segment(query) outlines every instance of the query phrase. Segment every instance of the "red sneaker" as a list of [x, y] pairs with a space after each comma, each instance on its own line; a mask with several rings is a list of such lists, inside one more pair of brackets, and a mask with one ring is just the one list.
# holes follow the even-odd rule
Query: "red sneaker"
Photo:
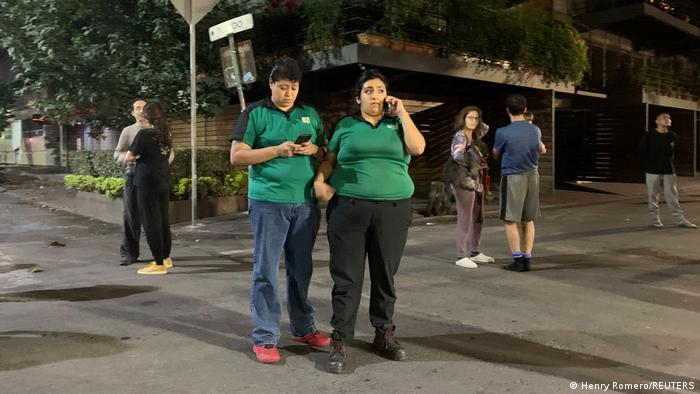
[[328, 335], [323, 333], [319, 331], [315, 331], [302, 337], [293, 337], [293, 340], [301, 343], [305, 343], [311, 346], [316, 347], [328, 347], [331, 343], [331, 339]]
[[255, 354], [258, 361], [262, 363], [276, 363], [280, 361], [280, 355], [276, 345], [272, 344], [266, 344], [264, 345], [254, 345], [253, 350]]

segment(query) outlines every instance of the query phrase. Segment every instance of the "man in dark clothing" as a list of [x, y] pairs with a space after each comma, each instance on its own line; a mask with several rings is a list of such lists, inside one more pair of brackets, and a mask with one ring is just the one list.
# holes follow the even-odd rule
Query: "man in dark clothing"
[[666, 113], [661, 113], [655, 118], [656, 128], [644, 133], [639, 145], [640, 158], [646, 175], [646, 182], [648, 198], [649, 225], [656, 228], [663, 227], [659, 214], [659, 197], [662, 185], [666, 202], [671, 209], [676, 221], [677, 226], [694, 229], [698, 227], [686, 219], [678, 201], [678, 195], [674, 165], [674, 150], [677, 137], [675, 133], [669, 130], [671, 123], [671, 116]]

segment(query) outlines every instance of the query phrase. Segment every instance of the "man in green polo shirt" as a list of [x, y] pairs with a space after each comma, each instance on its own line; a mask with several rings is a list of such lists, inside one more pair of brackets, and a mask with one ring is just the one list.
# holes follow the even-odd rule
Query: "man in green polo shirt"
[[281, 359], [276, 346], [279, 339], [281, 311], [278, 276], [280, 255], [284, 252], [287, 284], [287, 299], [290, 327], [294, 340], [319, 347], [328, 346], [331, 338], [315, 329], [314, 310], [308, 300], [308, 289], [312, 273], [312, 254], [320, 219], [320, 211], [312, 187], [317, 161], [322, 158], [323, 150], [319, 149], [325, 139], [322, 122], [314, 107], [295, 103], [302, 75], [297, 64], [292, 58], [284, 57], [274, 62], [269, 80], [271, 94], [268, 98], [251, 104], [242, 114], [229, 139], [232, 143], [230, 157], [233, 165], [249, 165], [249, 211], [255, 240], [251, 301], [251, 312], [256, 326], [252, 333], [254, 345], [253, 350], [259, 362], [274, 363]]

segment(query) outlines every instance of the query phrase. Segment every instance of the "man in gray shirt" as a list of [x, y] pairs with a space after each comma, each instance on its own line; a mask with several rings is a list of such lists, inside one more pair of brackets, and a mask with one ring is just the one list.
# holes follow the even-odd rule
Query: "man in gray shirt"
[[139, 217], [134, 185], [134, 174], [135, 162], [132, 160], [126, 160], [126, 153], [131, 145], [135, 137], [141, 128], [142, 115], [143, 109], [146, 103], [144, 99], [138, 98], [132, 101], [131, 115], [133, 116], [136, 122], [122, 130], [114, 155], [117, 162], [126, 166], [125, 179], [125, 184], [123, 192], [123, 225], [124, 237], [120, 248], [121, 264], [125, 266], [137, 262], [139, 255], [139, 247], [141, 224]]

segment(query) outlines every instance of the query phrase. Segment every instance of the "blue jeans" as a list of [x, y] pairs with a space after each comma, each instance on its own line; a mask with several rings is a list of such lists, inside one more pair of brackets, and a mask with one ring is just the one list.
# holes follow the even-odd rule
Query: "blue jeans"
[[304, 336], [316, 330], [314, 320], [314, 309], [308, 301], [308, 289], [313, 270], [312, 252], [320, 222], [320, 212], [317, 202], [296, 204], [278, 203], [249, 200], [249, 213], [252, 224], [255, 243], [253, 258], [253, 271], [251, 293], [251, 312], [256, 326], [252, 332], [253, 343], [257, 345], [277, 343], [280, 336], [281, 307], [278, 275], [280, 256], [284, 250], [287, 285], [287, 302], [291, 335], [296, 336]]

